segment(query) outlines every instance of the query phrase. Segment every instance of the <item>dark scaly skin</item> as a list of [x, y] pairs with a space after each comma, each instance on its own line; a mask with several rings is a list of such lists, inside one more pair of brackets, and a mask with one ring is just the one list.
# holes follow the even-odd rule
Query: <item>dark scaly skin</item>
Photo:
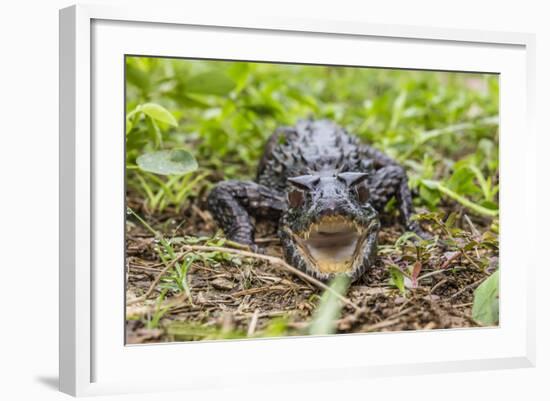
[[[346, 273], [353, 280], [359, 278], [373, 262], [376, 255], [377, 238], [380, 225], [378, 215], [392, 197], [396, 198], [404, 228], [426, 237], [416, 221], [412, 221], [413, 207], [405, 170], [393, 160], [378, 150], [361, 143], [342, 128], [327, 120], [301, 120], [293, 127], [279, 128], [269, 139], [258, 168], [256, 181], [221, 181], [211, 192], [208, 199], [208, 208], [229, 239], [248, 245], [255, 251], [253, 218], [264, 218], [279, 224], [278, 234], [281, 240], [287, 262], [321, 280], [329, 280], [334, 274], [319, 271], [305, 259], [297, 244], [296, 236], [327, 215], [340, 215], [354, 221], [362, 227], [369, 227], [359, 256], [352, 270]], [[315, 177], [316, 181], [312, 188], [300, 192], [306, 194], [304, 204], [296, 207], [289, 207], [288, 194], [296, 188], [287, 179], [306, 175]], [[345, 172], [368, 173], [363, 183], [369, 190], [368, 202], [360, 202], [353, 186], [344, 183], [338, 175]]]

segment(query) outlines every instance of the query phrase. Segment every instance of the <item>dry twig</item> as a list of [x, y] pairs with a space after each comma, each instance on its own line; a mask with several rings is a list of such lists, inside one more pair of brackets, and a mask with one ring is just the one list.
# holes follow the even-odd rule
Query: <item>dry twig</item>
[[259, 309], [256, 309], [251, 319], [249, 327], [248, 326], [247, 336], [250, 337], [254, 334], [258, 320], [259, 314]]
[[298, 269], [288, 264], [281, 258], [238, 249], [211, 246], [195, 245], [182, 245], [182, 249], [188, 252], [191, 251], [216, 252], [223, 252], [266, 261], [273, 265], [291, 272], [303, 280], [313, 284], [322, 289], [332, 293], [339, 299], [346, 304], [354, 308], [356, 310], [361, 308], [347, 298], [343, 296], [318, 280], [310, 276]]

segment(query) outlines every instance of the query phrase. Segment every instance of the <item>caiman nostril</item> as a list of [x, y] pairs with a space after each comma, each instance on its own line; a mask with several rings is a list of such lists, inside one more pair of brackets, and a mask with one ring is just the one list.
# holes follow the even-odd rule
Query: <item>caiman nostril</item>
[[331, 203], [324, 206], [320, 213], [321, 216], [325, 216], [332, 215], [336, 214], [337, 209], [337, 205], [335, 203]]

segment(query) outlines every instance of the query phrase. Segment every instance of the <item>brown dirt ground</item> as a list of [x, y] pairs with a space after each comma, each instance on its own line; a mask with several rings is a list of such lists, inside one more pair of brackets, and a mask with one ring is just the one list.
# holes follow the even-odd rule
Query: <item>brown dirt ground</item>
[[[126, 238], [127, 248], [126, 331], [128, 344], [193, 340], [304, 335], [323, 291], [287, 271], [263, 261], [243, 259], [241, 265], [229, 262], [210, 265], [196, 260], [187, 271], [192, 303], [183, 292], [170, 291], [160, 303], [158, 287], [144, 303], [134, 301], [145, 293], [164, 267], [155, 250], [159, 241], [136, 220], [128, 216]], [[474, 249], [461, 253], [440, 248], [432, 249], [428, 258], [423, 261], [417, 288], [409, 288], [405, 295], [389, 284], [390, 276], [386, 266], [392, 264], [404, 267], [411, 264], [413, 250], [398, 252], [383, 252], [384, 244], [393, 245], [403, 230], [392, 220], [380, 233], [381, 251], [374, 267], [360, 280], [352, 284], [346, 296], [361, 309], [345, 305], [337, 325], [337, 333], [354, 333], [475, 327], [479, 325], [470, 317], [474, 290], [498, 264], [498, 251]], [[201, 236], [212, 236], [216, 228], [209, 214], [195, 204], [179, 214], [169, 208], [162, 213], [148, 214], [143, 202], [134, 196], [128, 196], [128, 205], [166, 237]], [[268, 255], [282, 256], [273, 226], [266, 224], [259, 224], [257, 242], [266, 247]], [[148, 324], [160, 309], [165, 310], [157, 324]], [[484, 222], [474, 220], [474, 226], [482, 232]], [[472, 224], [464, 225], [473, 231]]]

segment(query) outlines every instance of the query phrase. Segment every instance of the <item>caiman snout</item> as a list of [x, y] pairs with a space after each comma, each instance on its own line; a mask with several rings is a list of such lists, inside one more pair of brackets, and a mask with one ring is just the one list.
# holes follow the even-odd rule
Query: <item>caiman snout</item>
[[350, 205], [344, 200], [332, 199], [326, 199], [321, 198], [318, 201], [316, 206], [317, 214], [321, 217], [338, 215], [343, 214], [343, 212], [350, 209]]
[[318, 214], [322, 217], [335, 215], [337, 214], [338, 206], [335, 201], [323, 206]]

